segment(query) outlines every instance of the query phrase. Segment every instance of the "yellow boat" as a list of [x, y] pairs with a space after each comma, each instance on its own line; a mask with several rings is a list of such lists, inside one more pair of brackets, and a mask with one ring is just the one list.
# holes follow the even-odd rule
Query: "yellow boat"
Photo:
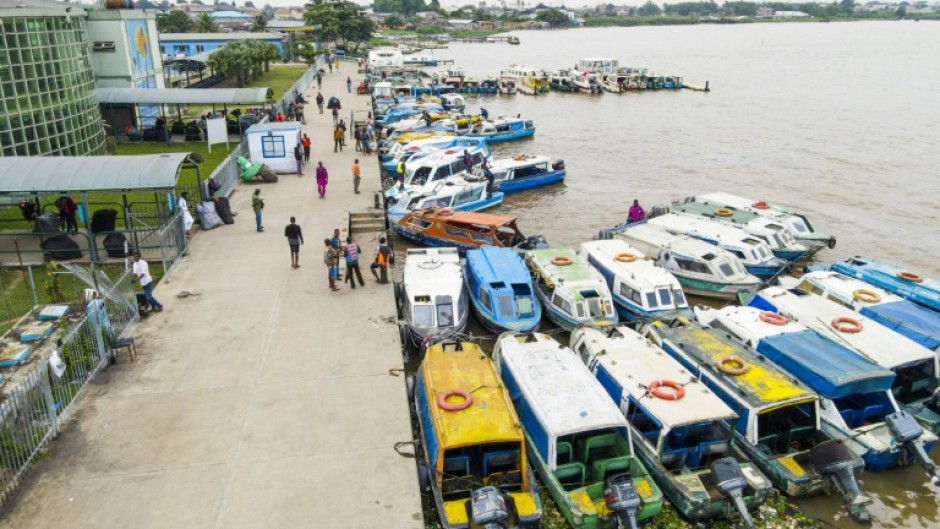
[[420, 426], [426, 476], [429, 483], [442, 524], [445, 529], [468, 528], [472, 525], [480, 527], [493, 520], [502, 520], [500, 527], [525, 529], [540, 527], [541, 504], [535, 479], [528, 463], [523, 433], [507, 391], [492, 364], [477, 345], [471, 343], [451, 342], [434, 345], [428, 349], [416, 376], [415, 403]]
[[412, 132], [404, 133], [393, 140], [398, 143], [405, 144], [416, 140], [420, 140], [435, 137], [456, 136], [456, 134], [451, 132], [435, 131], [427, 131], [423, 132]]

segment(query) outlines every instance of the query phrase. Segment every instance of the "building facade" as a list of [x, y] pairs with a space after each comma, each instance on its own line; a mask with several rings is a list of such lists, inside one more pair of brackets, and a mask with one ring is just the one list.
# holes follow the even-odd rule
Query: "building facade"
[[86, 28], [86, 12], [78, 5], [32, 0], [0, 0], [0, 114], [0, 156], [69, 155], [73, 156], [103, 154], [105, 147], [105, 134], [99, 111]]
[[211, 52], [224, 46], [230, 42], [241, 40], [260, 40], [274, 45], [282, 57], [286, 57], [285, 42], [287, 36], [282, 33], [267, 32], [257, 33], [159, 33], [160, 52], [170, 58], [175, 58], [181, 55], [187, 57], [198, 54]]

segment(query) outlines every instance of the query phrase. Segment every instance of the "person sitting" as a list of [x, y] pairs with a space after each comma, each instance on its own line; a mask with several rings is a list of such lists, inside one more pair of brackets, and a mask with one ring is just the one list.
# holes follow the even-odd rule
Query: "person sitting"
[[646, 213], [644, 209], [640, 206], [637, 199], [635, 199], [632, 206], [629, 209], [628, 214], [627, 223], [631, 223], [640, 222], [646, 219]]

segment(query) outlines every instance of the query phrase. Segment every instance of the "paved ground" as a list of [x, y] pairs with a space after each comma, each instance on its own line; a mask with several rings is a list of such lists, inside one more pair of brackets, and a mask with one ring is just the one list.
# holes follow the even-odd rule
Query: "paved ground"
[[[349, 166], [356, 154], [352, 142], [343, 154], [332, 153], [331, 118], [310, 105], [305, 130], [314, 141], [314, 154], [302, 177], [282, 175], [278, 184], [263, 184], [265, 233], [256, 233], [248, 198], [255, 185], [241, 185], [232, 197], [237, 223], [194, 236], [191, 252], [155, 290], [167, 310], [141, 323], [136, 330], [139, 358], [132, 364], [123, 357], [92, 384], [62, 437], [53, 444], [50, 456], [40, 462], [0, 520], [0, 528], [72, 529], [349, 528], [420, 529], [423, 525], [414, 461], [395, 454], [394, 442], [412, 440], [404, 376], [391, 376], [388, 370], [403, 367], [397, 327], [369, 320], [395, 315], [391, 285], [378, 286], [368, 274], [365, 289], [328, 291], [321, 242], [336, 226], [344, 229], [346, 210], [365, 211], [379, 182], [374, 158], [364, 165], [363, 194], [353, 195]], [[350, 107], [366, 110], [367, 98], [346, 94], [345, 79], [354, 69], [344, 64], [343, 71], [325, 77], [323, 96], [338, 95], [348, 120]], [[291, 215], [296, 216], [307, 240], [301, 251], [301, 268], [292, 270], [283, 229]], [[313, 166], [322, 158], [331, 175], [326, 201], [316, 198]], [[200, 296], [177, 300], [175, 293], [184, 290], [201, 292]], [[362, 240], [369, 263], [376, 241]]]

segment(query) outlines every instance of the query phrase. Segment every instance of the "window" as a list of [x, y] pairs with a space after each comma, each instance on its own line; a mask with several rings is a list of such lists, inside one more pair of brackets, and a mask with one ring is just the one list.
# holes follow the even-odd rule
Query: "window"
[[630, 287], [626, 284], [622, 282], [620, 289], [620, 294], [627, 299], [631, 300], [638, 304], [641, 304], [639, 300], [640, 298], [638, 292]]
[[512, 300], [512, 296], [505, 294], [496, 297], [498, 311], [500, 316], [506, 318], [510, 318], [515, 316], [515, 311]]
[[661, 305], [667, 306], [672, 304], [672, 300], [671, 298], [669, 289], [662, 288], [664, 289], [659, 289], [659, 296]]
[[650, 309], [654, 309], [657, 308], [657, 301], [656, 297], [655, 292], [646, 292], [646, 298], [647, 304]]
[[453, 305], [451, 296], [436, 296], [436, 308], [438, 324], [439, 327], [449, 327], [454, 325], [455, 321], [453, 309]]
[[484, 289], [480, 290], [479, 298], [482, 305], [488, 310], [492, 312], [491, 298], [488, 290]]
[[723, 275], [727, 277], [731, 277], [735, 275], [734, 270], [730, 264], [726, 262], [719, 263], [719, 268]]
[[704, 263], [674, 256], [674, 259], [679, 268], [685, 270], [692, 272], [710, 275], [712, 273]]
[[421, 328], [429, 328], [434, 326], [433, 315], [433, 307], [429, 305], [416, 305], [414, 308], [414, 325]]
[[683, 291], [680, 289], [674, 289], [673, 294], [675, 301], [677, 307], [686, 304]]
[[203, 45], [196, 45], [196, 49], [197, 53], [201, 53], [205, 51]]
[[261, 138], [262, 142], [262, 154], [263, 158], [282, 158], [286, 157], [285, 138], [280, 136], [265, 136]]

